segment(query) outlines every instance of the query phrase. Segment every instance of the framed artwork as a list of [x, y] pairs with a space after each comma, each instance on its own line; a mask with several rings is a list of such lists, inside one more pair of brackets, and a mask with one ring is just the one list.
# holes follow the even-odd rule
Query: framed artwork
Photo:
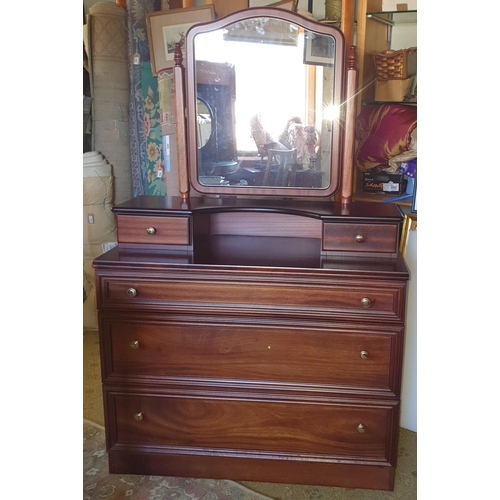
[[295, 12], [297, 11], [299, 0], [284, 0], [268, 4], [270, 3], [264, 0], [249, 0], [249, 7], [274, 7], [281, 8]]
[[215, 18], [213, 4], [187, 9], [183, 8], [157, 12], [153, 12], [146, 14], [148, 37], [152, 72], [155, 77], [162, 70], [174, 68], [174, 52], [175, 44], [183, 39], [188, 29], [194, 24], [211, 21]]
[[298, 0], [284, 0], [266, 5], [269, 7], [274, 7], [281, 8], [286, 10], [290, 10], [293, 12], [297, 12], [298, 4]]
[[326, 66], [334, 66], [335, 48], [335, 41], [333, 37], [312, 32], [306, 31], [304, 38], [304, 64], [308, 64]]

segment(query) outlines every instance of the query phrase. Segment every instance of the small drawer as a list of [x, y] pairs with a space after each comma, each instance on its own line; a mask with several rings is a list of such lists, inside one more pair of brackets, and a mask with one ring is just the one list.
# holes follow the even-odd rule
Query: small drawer
[[353, 252], [396, 253], [398, 241], [398, 224], [351, 224], [325, 223], [323, 226], [323, 250], [328, 251]]
[[103, 315], [100, 327], [107, 359], [112, 360], [105, 368], [104, 379], [155, 377], [159, 379], [186, 378], [203, 378], [231, 383], [236, 380], [257, 383], [305, 384], [329, 389], [349, 387], [358, 391], [383, 394], [393, 397], [397, 392], [395, 377], [397, 361], [402, 342], [402, 327], [378, 329], [312, 328], [289, 323], [278, 326], [240, 324], [236, 321], [199, 323], [168, 320], [168, 316], [153, 319], [128, 314], [126, 318], [117, 319]]
[[398, 403], [383, 403], [358, 405], [343, 401], [319, 404], [309, 403], [298, 400], [263, 400], [249, 396], [243, 398], [203, 395], [200, 391], [178, 394], [124, 393], [106, 390], [108, 416], [113, 416], [109, 426], [115, 430], [109, 437], [110, 447], [117, 445], [122, 449], [128, 446], [149, 446], [154, 443], [156, 450], [184, 450], [187, 454], [203, 450], [207, 453], [237, 453], [241, 456], [258, 454], [281, 457], [283, 453], [298, 456], [310, 455], [316, 458], [333, 459], [391, 461], [391, 457], [386, 442], [387, 432], [394, 428]]
[[118, 243], [125, 243], [163, 245], [189, 245], [191, 240], [190, 235], [190, 217], [162, 217], [132, 216], [120, 215], [116, 217], [117, 225]]

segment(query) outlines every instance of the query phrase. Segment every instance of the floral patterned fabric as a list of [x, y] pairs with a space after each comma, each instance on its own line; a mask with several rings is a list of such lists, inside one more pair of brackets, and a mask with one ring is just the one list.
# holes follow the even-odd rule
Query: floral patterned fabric
[[128, 44], [130, 87], [129, 125], [130, 131], [130, 147], [133, 197], [145, 194], [161, 195], [166, 193], [166, 188], [162, 177], [158, 177], [159, 168], [164, 172], [161, 164], [162, 156], [161, 128], [158, 111], [158, 86], [156, 77], [152, 76], [146, 24], [146, 13], [161, 10], [161, 0], [127, 0], [128, 22], [128, 29], [129, 37]]
[[152, 76], [151, 67], [151, 62], [148, 61], [142, 64], [141, 72], [141, 76], [143, 100], [143, 129], [144, 139], [146, 146], [146, 165], [145, 172], [146, 176], [145, 183], [146, 187], [145, 194], [150, 195], [166, 195], [166, 187], [163, 179], [163, 175], [165, 171], [164, 167], [159, 105], [158, 86], [157, 78]]

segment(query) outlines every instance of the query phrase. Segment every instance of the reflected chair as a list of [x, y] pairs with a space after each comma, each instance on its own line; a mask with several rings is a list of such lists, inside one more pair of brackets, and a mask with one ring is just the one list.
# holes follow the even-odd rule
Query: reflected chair
[[267, 162], [264, 174], [263, 181], [264, 186], [272, 185], [277, 186], [295, 186], [295, 179], [297, 156], [297, 149], [286, 150], [268, 149]]

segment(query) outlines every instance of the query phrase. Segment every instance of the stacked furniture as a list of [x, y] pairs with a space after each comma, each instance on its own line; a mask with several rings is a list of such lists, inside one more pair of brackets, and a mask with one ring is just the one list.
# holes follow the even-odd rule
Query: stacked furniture
[[93, 149], [102, 153], [114, 167], [115, 203], [120, 203], [132, 197], [132, 182], [129, 137], [129, 109], [130, 87], [128, 69], [127, 25], [127, 10], [114, 3], [102, 1], [96, 3], [89, 8], [88, 23], [92, 86], [92, 123]]
[[117, 243], [115, 215], [112, 211], [114, 192], [114, 180], [111, 166], [101, 153], [94, 150], [83, 154], [83, 267], [84, 297], [83, 310], [84, 330], [98, 330], [97, 315], [96, 294], [94, 274], [92, 261]]

